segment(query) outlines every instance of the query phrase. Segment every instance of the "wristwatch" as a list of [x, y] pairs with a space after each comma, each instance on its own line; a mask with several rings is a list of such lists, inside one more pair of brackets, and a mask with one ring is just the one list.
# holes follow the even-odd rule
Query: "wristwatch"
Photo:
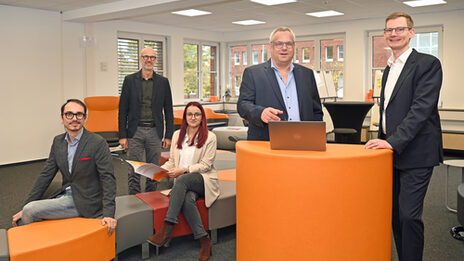
[[187, 174], [188, 172], [188, 168], [185, 168], [184, 173], [182, 174]]

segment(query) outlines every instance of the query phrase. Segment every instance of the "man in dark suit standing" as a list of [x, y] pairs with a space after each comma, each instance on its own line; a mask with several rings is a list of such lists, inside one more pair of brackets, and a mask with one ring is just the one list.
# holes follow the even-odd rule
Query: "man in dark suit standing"
[[409, 46], [410, 39], [414, 37], [415, 31], [413, 22], [410, 16], [404, 13], [396, 12], [387, 17], [384, 35], [387, 44], [393, 51], [383, 75], [380, 105], [380, 118], [379, 139], [370, 140], [364, 147], [371, 149], [390, 149], [394, 151], [393, 162], [393, 215], [392, 219], [393, 231], [399, 260], [422, 260], [424, 241], [424, 228], [422, 217], [424, 199], [434, 166], [438, 165], [443, 159], [440, 119], [437, 106], [442, 82], [442, 68], [439, 60], [431, 55], [419, 53]]
[[[170, 86], [168, 79], [155, 73], [153, 69], [156, 62], [156, 53], [151, 47], [147, 47], [142, 50], [140, 57], [140, 61], [143, 68], [139, 71], [125, 77], [120, 98], [119, 109], [119, 143], [125, 149], [127, 149], [128, 159], [136, 161], [143, 161], [159, 165], [161, 152], [161, 147], [166, 148], [170, 147], [173, 130], [173, 117], [172, 98]], [[140, 175], [134, 173], [133, 169], [129, 166], [128, 180], [129, 194], [141, 193], [140, 182]], [[157, 185], [156, 181], [147, 179], [145, 191], [155, 191]], [[146, 159], [142, 159], [145, 151]], [[166, 125], [166, 132], [163, 131]]]
[[[48, 219], [61, 219], [75, 217], [102, 218], [102, 225], [108, 224], [108, 234], [115, 230], [117, 222], [114, 218], [115, 210], [116, 180], [114, 176], [111, 155], [106, 141], [101, 137], [84, 129], [87, 109], [82, 101], [75, 99], [69, 99], [61, 108], [61, 119], [66, 132], [54, 138], [49, 157], [43, 170], [40, 174], [22, 210], [13, 216], [13, 226], [27, 224]], [[44, 193], [55, 176], [58, 170], [62, 173], [62, 187], [49, 199], [41, 199]]]
[[291, 29], [286, 27], [279, 27], [274, 29], [270, 36], [270, 47], [271, 59], [264, 63], [246, 68], [243, 74], [240, 90], [240, 94], [237, 106], [238, 111], [241, 116], [249, 121], [248, 132], [248, 140], [269, 140], [268, 125], [269, 121], [278, 121], [282, 120], [295, 121], [321, 121], [323, 114], [314, 74], [312, 70], [297, 64], [293, 64], [292, 61], [294, 55], [295, 37]]

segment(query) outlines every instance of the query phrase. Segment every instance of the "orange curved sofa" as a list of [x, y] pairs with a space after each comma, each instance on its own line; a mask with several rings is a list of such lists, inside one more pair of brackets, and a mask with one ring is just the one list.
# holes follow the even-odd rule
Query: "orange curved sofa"
[[31, 261], [42, 260], [53, 261], [72, 260], [79, 261], [83, 260], [90, 261], [112, 260], [115, 256], [115, 233], [108, 235], [107, 230], [107, 226], [101, 226], [101, 219], [73, 218], [68, 219], [54, 220], [49, 220], [12, 228], [7, 231], [10, 257], [10, 261]]
[[392, 169], [392, 152], [388, 150], [367, 150], [360, 145], [328, 144], [325, 152], [305, 151], [271, 150], [269, 142], [259, 141], [239, 141], [236, 146], [237, 156], [236, 168], [237, 174], [237, 260], [243, 261], [252, 260], [322, 260], [391, 261]]

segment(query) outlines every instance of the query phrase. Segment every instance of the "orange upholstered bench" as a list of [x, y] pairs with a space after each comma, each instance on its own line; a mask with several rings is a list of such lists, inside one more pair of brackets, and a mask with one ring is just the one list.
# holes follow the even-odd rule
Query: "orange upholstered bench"
[[8, 237], [10, 261], [29, 261], [44, 260], [51, 261], [55, 260], [59, 261], [64, 260], [87, 260], [85, 261], [93, 260], [97, 261], [110, 260], [115, 257], [115, 233], [108, 235], [106, 226], [101, 226], [101, 219], [73, 218], [69, 219], [55, 220], [49, 220], [12, 228], [7, 231]]

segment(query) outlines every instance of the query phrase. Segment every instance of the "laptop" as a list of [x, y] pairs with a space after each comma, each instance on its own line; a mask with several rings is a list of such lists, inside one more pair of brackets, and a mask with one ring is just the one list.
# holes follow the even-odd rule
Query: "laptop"
[[325, 122], [319, 121], [271, 121], [269, 124], [269, 132], [271, 149], [276, 150], [299, 150], [322, 151], [326, 151], [326, 129]]

